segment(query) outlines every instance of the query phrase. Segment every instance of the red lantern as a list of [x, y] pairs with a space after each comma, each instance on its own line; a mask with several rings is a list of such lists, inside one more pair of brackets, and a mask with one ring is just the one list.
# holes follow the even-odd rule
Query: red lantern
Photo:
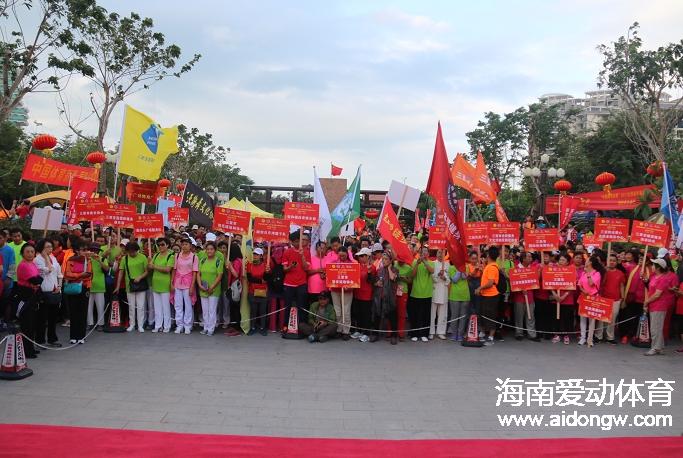
[[562, 179], [557, 181], [554, 184], [554, 189], [561, 193], [561, 194], [566, 195], [569, 190], [571, 190], [572, 186], [571, 182], [567, 180]]
[[646, 173], [651, 176], [656, 178], [657, 177], [661, 177], [663, 174], [663, 166], [661, 161], [655, 161], [648, 166], [646, 170]]
[[370, 209], [365, 211], [365, 217], [369, 218], [370, 219], [374, 219], [378, 217], [379, 215], [379, 211], [375, 209]]
[[177, 191], [182, 193], [182, 192], [185, 188], [185, 184], [183, 183], [179, 183], [176, 185], [176, 189]]
[[158, 186], [161, 188], [165, 188], [163, 189], [170, 187], [171, 183], [172, 182], [168, 179], [165, 178], [158, 181]]
[[96, 168], [101, 168], [101, 164], [105, 162], [106, 158], [105, 154], [99, 151], [95, 151], [90, 153], [86, 156], [86, 161], [91, 164]]
[[595, 183], [603, 187], [604, 192], [610, 193], [611, 189], [611, 185], [615, 182], [616, 178], [615, 175], [609, 172], [603, 172], [595, 177]]
[[33, 139], [32, 146], [34, 149], [41, 150], [46, 156], [51, 156], [52, 150], [57, 144], [57, 138], [51, 135], [47, 134], [40, 134]]

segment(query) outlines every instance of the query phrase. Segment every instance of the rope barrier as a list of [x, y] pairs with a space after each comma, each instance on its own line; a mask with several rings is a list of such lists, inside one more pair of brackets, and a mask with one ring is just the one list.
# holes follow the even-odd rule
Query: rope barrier
[[[562, 335], [568, 335], [581, 334], [581, 331], [564, 331], [566, 332], [544, 331], [542, 330], [519, 327], [495, 320], [490, 318], [483, 315], [478, 315], [482, 318], [502, 326], [514, 329], [519, 330], [530, 332], [549, 334]], [[617, 326], [623, 323], [630, 321], [634, 319], [639, 319], [639, 316], [636, 316], [617, 322], [613, 324], [606, 324], [612, 326]]]

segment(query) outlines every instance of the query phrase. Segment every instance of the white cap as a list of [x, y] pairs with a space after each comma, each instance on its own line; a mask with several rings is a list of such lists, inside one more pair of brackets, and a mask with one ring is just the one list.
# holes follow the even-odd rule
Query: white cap
[[120, 245], [124, 245], [124, 246], [128, 244], [130, 241], [129, 239], [125, 239], [125, 238], [121, 240]]
[[372, 245], [372, 251], [373, 253], [379, 251], [384, 251], [382, 244], [378, 243], [374, 243], [376, 244]]
[[198, 230], [199, 228], [200, 227], [196, 224], [192, 226], [191, 229], [194, 230]]
[[659, 248], [658, 252], [657, 253], [657, 258], [664, 258], [668, 253], [669, 255], [669, 250], [666, 248]]
[[651, 263], [659, 265], [662, 269], [666, 269], [667, 268], [667, 264], [665, 260], [660, 258], [658, 258], [651, 261], [653, 262]]
[[83, 228], [79, 225], [81, 224], [77, 224], [69, 226], [69, 229], [72, 230], [80, 230]]
[[52, 204], [52, 208], [56, 209], [60, 209], [62, 208], [60, 204], [55, 202], [55, 203]]
[[216, 234], [210, 232], [206, 234], [205, 239], [207, 242], [211, 241], [215, 241], [217, 237], [216, 238]]
[[355, 256], [357, 257], [362, 256], [370, 256], [372, 253], [369, 248], [365, 247], [364, 247], [357, 252]]
[[253, 254], [258, 255], [263, 255], [264, 253], [262, 248], [258, 247], [253, 250]]
[[189, 237], [190, 243], [195, 246], [197, 246], [197, 242], [193, 237]]

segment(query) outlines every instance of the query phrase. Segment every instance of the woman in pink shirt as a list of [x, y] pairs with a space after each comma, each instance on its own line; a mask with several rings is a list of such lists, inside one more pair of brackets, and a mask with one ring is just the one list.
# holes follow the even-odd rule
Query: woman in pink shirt
[[656, 259], [652, 261], [654, 268], [654, 274], [649, 278], [647, 294], [643, 306], [644, 313], [649, 311], [650, 319], [651, 341], [651, 349], [644, 354], [648, 356], [663, 354], [664, 342], [664, 333], [663, 331], [666, 314], [673, 305], [675, 300], [675, 294], [673, 289], [678, 286], [677, 281], [677, 277], [669, 273], [665, 259]]
[[197, 274], [199, 267], [197, 256], [191, 251], [192, 245], [190, 239], [183, 239], [181, 242], [181, 252], [176, 255], [172, 277], [172, 289], [174, 289], [174, 300], [176, 328], [175, 333], [178, 334], [182, 333], [184, 328], [185, 334], [190, 334], [193, 326], [194, 313], [193, 312], [193, 302], [192, 297], [195, 296], [195, 286]]
[[327, 264], [325, 257], [327, 250], [326, 244], [323, 240], [316, 243], [316, 250], [315, 254], [311, 256], [310, 262], [307, 269], [308, 297], [309, 305], [318, 300], [318, 297], [321, 292], [327, 290], [325, 282], [325, 267]]
[[[605, 273], [605, 269], [600, 262], [597, 257], [592, 257], [585, 263], [584, 271], [579, 279], [578, 284], [579, 289], [582, 294], [590, 296], [597, 296], [601, 286], [602, 279]], [[581, 345], [588, 343], [588, 347], [593, 347], [593, 336], [595, 329], [596, 320], [585, 317], [580, 317], [580, 323], [581, 337], [578, 344]], [[588, 328], [588, 335], [586, 336], [587, 326]]]
[[22, 259], [19, 263], [16, 270], [17, 278], [16, 292], [20, 301], [21, 308], [17, 312], [19, 317], [21, 330], [28, 338], [23, 340], [25, 354], [27, 358], [36, 358], [39, 352], [34, 347], [32, 340], [35, 340], [35, 316], [38, 305], [39, 289], [43, 280], [40, 276], [38, 266], [34, 263], [35, 253], [35, 248], [31, 245], [27, 243], [21, 247], [20, 252]]

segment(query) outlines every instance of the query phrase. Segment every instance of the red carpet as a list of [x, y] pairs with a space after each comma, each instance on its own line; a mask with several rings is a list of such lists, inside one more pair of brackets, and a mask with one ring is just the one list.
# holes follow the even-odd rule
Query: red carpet
[[680, 457], [683, 450], [683, 437], [632, 437], [589, 439], [528, 439], [506, 440], [501, 439], [425, 440], [318, 439], [195, 434], [188, 434], [114, 429], [10, 424], [0, 426], [0, 456], [23, 457], [98, 457], [125, 456], [129, 457], [154, 456], [164, 457], [173, 456], [224, 456], [253, 457], [258, 456], [299, 457], [303, 456], [330, 457], [380, 456], [387, 457], [473, 457], [522, 456], [526, 457], [635, 456]]

